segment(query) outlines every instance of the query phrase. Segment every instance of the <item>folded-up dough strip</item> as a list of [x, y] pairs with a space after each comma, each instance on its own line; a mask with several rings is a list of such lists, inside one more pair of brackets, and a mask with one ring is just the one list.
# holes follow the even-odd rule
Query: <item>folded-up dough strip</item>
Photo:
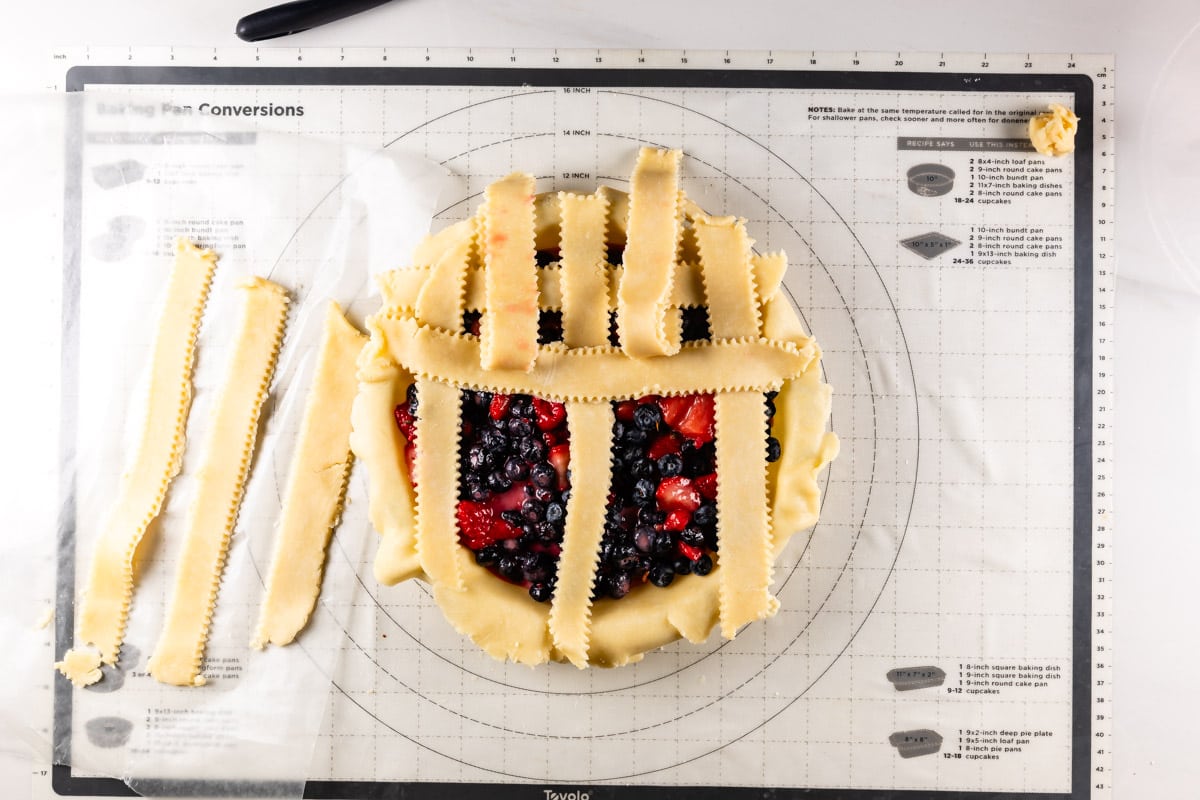
[[158, 516], [171, 479], [179, 472], [184, 448], [186, 422], [192, 396], [191, 376], [197, 333], [217, 260], [216, 255], [181, 239], [177, 242], [175, 258], [153, 346], [146, 413], [134, 459], [122, 478], [118, 496], [97, 543], [79, 611], [78, 638], [81, 644], [96, 645], [105, 664], [116, 664], [134, 586], [133, 555], [149, 524]]
[[407, 317], [375, 318], [367, 321], [373, 338], [380, 338], [395, 362], [404, 364], [415, 374], [463, 387], [494, 392], [530, 394], [559, 401], [632, 399], [650, 394], [675, 395], [754, 389], [761, 391], [777, 390], [784, 380], [801, 373], [811, 361], [816, 347], [810, 338], [800, 342], [778, 341], [755, 338], [688, 343], [671, 359], [632, 359], [613, 347], [568, 349], [553, 345], [542, 347], [534, 370], [481, 370], [478, 357], [479, 343], [475, 337], [441, 331]]
[[159, 682], [184, 686], [205, 684], [200, 669], [227, 551], [253, 455], [261, 410], [268, 391], [286, 321], [288, 298], [282, 286], [253, 277], [238, 284], [243, 294], [242, 312], [232, 356], [220, 394], [215, 403], [205, 452], [197, 476], [196, 492], [190, 510], [175, 584], [160, 637], [148, 662], [148, 672]]
[[618, 291], [617, 317], [620, 340], [626, 353], [636, 358], [671, 355], [680, 349], [678, 324], [669, 325], [667, 312], [672, 293], [672, 287], [682, 225], [678, 179], [681, 152], [642, 148], [631, 178], [628, 242], [623, 256], [624, 272]]
[[417, 395], [420, 403], [416, 423], [417, 452], [415, 465], [416, 501], [416, 551], [424, 572], [432, 581], [460, 590], [464, 583], [454, 554], [459, 547], [456, 516], [460, 422], [460, 390], [456, 387], [430, 380], [417, 379]]
[[281, 518], [264, 598], [252, 644], [259, 649], [269, 643], [284, 645], [291, 642], [308, 621], [319, 593], [328, 542], [340, 510], [351, 461], [349, 442], [352, 406], [357, 389], [356, 358], [367, 339], [347, 321], [335, 303], [328, 305], [314, 376], [306, 404], [282, 504]]
[[586, 668], [588, 660], [591, 600], [608, 502], [612, 466], [607, 454], [611, 452], [613, 420], [612, 405], [607, 402], [593, 403], [570, 403], [567, 407], [567, 422], [570, 435], [572, 491], [568, 504], [556, 583], [549, 618], [549, 628], [555, 647], [577, 668]]
[[717, 495], [719, 609], [722, 635], [732, 639], [741, 625], [770, 616], [778, 609], [778, 601], [770, 594], [773, 566], [773, 549], [767, 487], [766, 436], [766, 414], [763, 394], [755, 392], [718, 393], [715, 399]]
[[482, 249], [484, 253], [486, 297], [486, 313], [481, 321], [481, 344], [482, 366], [486, 369], [531, 369], [538, 354], [538, 287], [534, 238], [534, 179], [527, 174], [515, 173], [489, 186], [485, 192], [486, 200], [482, 210], [483, 222]]
[[608, 307], [609, 273], [606, 261], [606, 222], [608, 207], [607, 199], [601, 195], [580, 196], [563, 192], [559, 197], [562, 216], [561, 229], [561, 262], [558, 270], [562, 312], [563, 340], [568, 347], [582, 347], [604, 345], [608, 342], [609, 324]]
[[475, 238], [472, 233], [458, 238], [438, 259], [430, 271], [428, 277], [420, 291], [416, 305], [416, 316], [429, 324], [448, 330], [458, 331], [461, 327], [468, 268], [475, 245]]
[[716, 339], [758, 335], [760, 328], [760, 314], [750, 258], [751, 241], [746, 233], [743, 221], [730, 217], [713, 218], [701, 217], [695, 221], [693, 230], [697, 239], [706, 294], [711, 335]]

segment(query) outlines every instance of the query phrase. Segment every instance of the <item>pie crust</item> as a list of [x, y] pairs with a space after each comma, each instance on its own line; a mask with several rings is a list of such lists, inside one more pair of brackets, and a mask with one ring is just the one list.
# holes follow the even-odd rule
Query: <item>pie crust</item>
[[[86, 587], [80, 603], [77, 642], [99, 648], [99, 660], [110, 665], [117, 662], [134, 587], [134, 554], [149, 525], [158, 515], [171, 480], [180, 471], [185, 441], [185, 429], [192, 396], [191, 380], [197, 333], [217, 262], [216, 254], [179, 238], [153, 348], [146, 415], [132, 463], [122, 478], [117, 500], [97, 541]], [[78, 685], [87, 685], [100, 679], [99, 669], [79, 669], [84, 654], [69, 651], [57, 666]]]
[[163, 630], [148, 663], [148, 672], [159, 682], [183, 686], [204, 685], [200, 669], [226, 555], [254, 450], [262, 405], [266, 398], [286, 321], [288, 298], [283, 287], [257, 277], [242, 281], [238, 287], [244, 292], [241, 319], [229, 368], [212, 415], [208, 442], [197, 477], [197, 488], [190, 511], [173, 594], [168, 605]]
[[[837, 438], [826, 430], [832, 391], [820, 380], [820, 352], [779, 290], [787, 262], [784, 254], [754, 255], [742, 219], [707, 216], [678, 189], [680, 153], [645, 148], [640, 152], [628, 196], [606, 187], [589, 196], [533, 193], [533, 178], [517, 174], [492, 185], [476, 217], [449, 227], [418, 246], [413, 266], [382, 275], [383, 309], [366, 321], [371, 339], [360, 355], [350, 446], [369, 471], [370, 519], [382, 536], [374, 573], [385, 585], [416, 577], [426, 580], [449, 622], [493, 657], [533, 665], [555, 660], [585, 665], [618, 666], [638, 660], [649, 650], [681, 637], [701, 643], [718, 623], [730, 639], [743, 624], [773, 615], [779, 604], [770, 591], [773, 564], [792, 534], [815, 523], [819, 506], [818, 471], [837, 454]], [[716, 579], [683, 575], [669, 587], [638, 590], [619, 600], [591, 598], [611, 474], [612, 401], [714, 392], [718, 476]], [[496, 578], [459, 543], [456, 520], [461, 390], [527, 394], [567, 404], [572, 478], [556, 587], [550, 604], [533, 602], [523, 588]], [[393, 413], [413, 381], [417, 386], [415, 475], [410, 475]], [[681, 306], [707, 305], [712, 340], [681, 343]], [[783, 444], [781, 460], [769, 464], [763, 449], [743, 445], [764, 437], [768, 419], [763, 393], [777, 390], [774, 432]], [[537, 345], [538, 308], [562, 310], [564, 342]], [[479, 338], [461, 332], [464, 312], [482, 311]], [[538, 268], [535, 252], [559, 248], [559, 263]], [[615, 310], [621, 347], [608, 344], [609, 310]], [[606, 263], [608, 245], [624, 245], [623, 267]]]

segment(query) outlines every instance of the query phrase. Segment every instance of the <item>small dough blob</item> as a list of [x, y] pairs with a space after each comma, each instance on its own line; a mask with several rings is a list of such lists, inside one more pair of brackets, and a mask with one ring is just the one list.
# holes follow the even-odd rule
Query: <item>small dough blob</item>
[[82, 688], [95, 683], [101, 679], [102, 673], [100, 668], [101, 658], [99, 653], [86, 650], [70, 650], [65, 653], [63, 660], [55, 663], [55, 668], [71, 681], [74, 686]]
[[1071, 110], [1060, 104], [1051, 104], [1049, 111], [1035, 115], [1029, 122], [1029, 135], [1035, 149], [1043, 155], [1060, 156], [1074, 152], [1079, 119]]

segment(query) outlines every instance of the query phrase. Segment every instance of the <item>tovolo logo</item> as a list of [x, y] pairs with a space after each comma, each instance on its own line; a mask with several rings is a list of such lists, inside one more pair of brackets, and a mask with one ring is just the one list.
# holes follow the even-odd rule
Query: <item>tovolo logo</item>
[[563, 792], [547, 789], [543, 791], [545, 800], [590, 800], [590, 795], [588, 792], [578, 791]]

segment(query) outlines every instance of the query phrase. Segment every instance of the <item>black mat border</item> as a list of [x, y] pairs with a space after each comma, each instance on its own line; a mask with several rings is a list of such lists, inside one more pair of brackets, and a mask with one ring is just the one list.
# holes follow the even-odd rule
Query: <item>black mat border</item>
[[[93, 65], [72, 67], [65, 76], [68, 93], [105, 85], [413, 86], [418, 85], [561, 87], [818, 89], [899, 91], [1028, 92], [1071, 93], [1081, 122], [1075, 159], [1074, 482], [1072, 741], [1071, 793], [1027, 793], [734, 787], [692, 787], [461, 783], [399, 783], [352, 781], [309, 781], [303, 796], [317, 800], [408, 798], [436, 800], [447, 796], [467, 800], [542, 800], [548, 790], [586, 792], [590, 800], [681, 800], [685, 798], [739, 798], [836, 800], [899, 800], [935, 796], [941, 800], [1080, 800], [1089, 798], [1091, 741], [1092, 517], [1093, 235], [1093, 81], [1087, 74], [1002, 74], [845, 71], [575, 68], [323, 67], [182, 67]], [[57, 595], [56, 658], [69, 649], [74, 625], [74, 526], [75, 490], [71, 446], [75, 439], [77, 391], [79, 280], [82, 117], [73, 107], [66, 145], [66, 203], [64, 225], [61, 469], [63, 491], [58, 530], [59, 549]], [[73, 776], [70, 765], [52, 767], [52, 787], [59, 795], [138, 796], [118, 779]], [[54, 689], [54, 742], [56, 755], [69, 762], [72, 697], [70, 685], [59, 678]], [[143, 787], [155, 793], [203, 795], [230, 789], [227, 781], [143, 782]], [[237, 790], [246, 795], [270, 793], [273, 784], [241, 783]]]

